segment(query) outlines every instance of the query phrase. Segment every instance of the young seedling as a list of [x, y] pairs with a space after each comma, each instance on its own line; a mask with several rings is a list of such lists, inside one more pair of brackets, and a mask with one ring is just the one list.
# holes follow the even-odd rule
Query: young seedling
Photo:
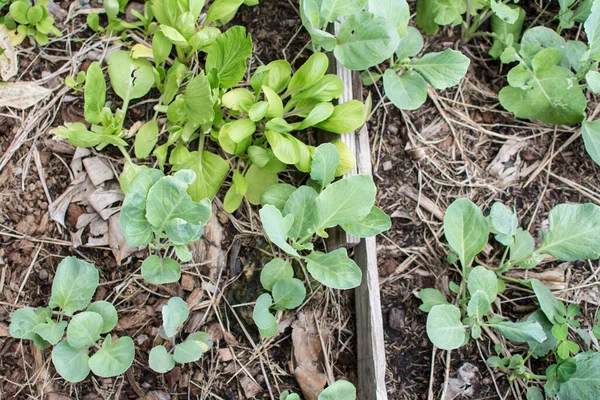
[[[576, 376], [582, 391], [590, 391], [595, 383], [583, 384], [579, 381], [590, 374], [578, 362], [590, 362], [587, 356], [577, 355], [579, 348], [568, 336], [569, 327], [578, 328], [579, 324], [574, 318], [579, 312], [579, 307], [572, 305], [566, 307], [537, 279], [518, 280], [504, 274], [511, 268], [532, 268], [541, 262], [541, 254], [548, 254], [562, 261], [597, 259], [600, 255], [600, 207], [592, 204], [559, 204], [548, 214], [549, 230], [543, 233], [542, 245], [536, 249], [532, 235], [519, 227], [516, 213], [500, 203], [494, 203], [488, 217], [484, 217], [479, 208], [468, 199], [458, 199], [450, 205], [444, 218], [445, 235], [455, 260], [460, 260], [462, 279], [459, 285], [453, 285], [453, 291], [458, 295], [453, 306], [442, 293], [434, 289], [424, 289], [418, 293], [423, 303], [419, 308], [428, 313], [427, 324], [427, 333], [430, 339], [437, 347], [448, 350], [464, 346], [470, 338], [479, 339], [484, 329], [495, 329], [507, 340], [529, 344], [529, 351], [526, 357], [519, 355], [494, 356], [487, 361], [490, 365], [510, 372], [512, 378], [536, 379], [546, 379], [546, 393], [553, 396], [561, 393], [570, 391], [574, 386], [569, 379]], [[498, 294], [505, 289], [505, 281], [517, 283], [533, 289], [540, 309], [521, 322], [507, 321], [495, 314], [493, 305]], [[494, 234], [497, 241], [506, 247], [499, 264], [495, 267], [480, 265], [472, 266], [475, 258], [488, 242], [490, 232]], [[547, 356], [551, 351], [557, 362], [550, 366], [544, 375], [533, 374], [524, 363], [531, 357]]]
[[[347, 381], [343, 380], [339, 380], [334, 382], [334, 383], [322, 391], [318, 396], [318, 400], [337, 400], [341, 399], [348, 400], [356, 400], [356, 390], [353, 384]], [[280, 396], [280, 400], [300, 400], [300, 396], [298, 394], [289, 392], [290, 391], [283, 391]]]
[[[37, 347], [43, 349], [53, 346], [52, 361], [58, 373], [65, 379], [71, 382], [79, 382], [85, 379], [90, 371], [101, 377], [110, 377], [122, 374], [131, 366], [134, 358], [134, 341], [126, 336], [113, 341], [110, 333], [117, 324], [118, 318], [116, 308], [108, 301], [97, 301], [90, 304], [99, 282], [99, 274], [94, 265], [80, 260], [74, 257], [67, 257], [58, 266], [52, 286], [52, 292], [48, 307], [31, 308], [27, 307], [16, 310], [11, 317], [9, 332], [13, 338], [32, 340]], [[93, 355], [88, 355], [92, 349], [97, 349]], [[57, 307], [60, 312], [53, 312]], [[70, 317], [69, 322], [64, 317]], [[102, 339], [102, 345], [97, 344]]]
[[[195, 179], [195, 173], [190, 170], [181, 170], [170, 176], [165, 176], [160, 170], [147, 169], [140, 172], [132, 181], [122, 207], [120, 221], [123, 234], [128, 244], [135, 247], [149, 245], [151, 250], [157, 252], [173, 247], [178, 258], [184, 262], [191, 261], [192, 255], [186, 245], [200, 239], [203, 233], [203, 228], [211, 214], [211, 202], [207, 199], [195, 203], [187, 192], [191, 184]], [[160, 284], [179, 281], [181, 270], [179, 263], [171, 258], [154, 254], [145, 259], [142, 264], [142, 275], [149, 283]]]
[[12, 38], [11, 43], [15, 46], [22, 43], [27, 36], [32, 36], [39, 45], [46, 45], [49, 41], [48, 35], [61, 36], [61, 32], [54, 26], [54, 19], [49, 13], [47, 6], [49, 0], [39, 0], [34, 4], [28, 0], [16, 0], [11, 3], [8, 14], [0, 20], [8, 28]]
[[159, 373], [165, 373], [174, 368], [176, 363], [188, 363], [198, 361], [202, 356], [206, 352], [211, 348], [213, 343], [211, 337], [207, 334], [203, 332], [195, 332], [190, 334], [183, 342], [176, 344], [175, 338], [184, 322], [188, 319], [189, 313], [187, 303], [179, 297], [172, 297], [164, 307], [163, 305], [162, 314], [163, 323], [160, 329], [160, 334], [164, 339], [172, 342], [171, 349], [167, 350], [166, 346], [160, 345], [156, 346], [151, 349], [149, 357], [149, 366], [155, 371]]
[[[326, 230], [339, 225], [348, 233], [360, 238], [377, 235], [392, 226], [389, 217], [374, 205], [376, 189], [371, 177], [366, 175], [356, 175], [332, 183], [335, 178], [335, 172], [339, 165], [339, 153], [334, 145], [328, 143], [318, 146], [313, 157], [310, 183], [297, 189], [290, 185], [280, 184], [271, 186], [262, 194], [260, 216], [267, 238], [297, 263], [306, 263], [306, 269], [314, 279], [328, 287], [336, 289], [350, 289], [358, 286], [362, 278], [361, 270], [355, 262], [349, 258], [345, 249], [341, 248], [326, 253], [314, 250], [313, 242], [315, 235], [324, 238], [328, 237]], [[266, 290], [272, 291], [273, 297], [267, 293], [261, 295], [256, 303], [253, 316], [261, 334], [266, 337], [277, 335], [277, 324], [275, 316], [268, 310], [273, 307], [277, 310], [297, 308], [305, 299], [305, 289], [303, 283], [295, 278], [291, 263], [281, 258], [276, 258], [265, 265], [261, 275], [261, 283]]]

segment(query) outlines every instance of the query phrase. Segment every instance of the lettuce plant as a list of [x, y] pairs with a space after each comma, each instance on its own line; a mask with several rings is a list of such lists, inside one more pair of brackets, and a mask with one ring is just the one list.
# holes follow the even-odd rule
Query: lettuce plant
[[180, 328], [187, 319], [189, 315], [187, 303], [182, 299], [178, 297], [172, 297], [162, 309], [162, 315], [163, 323], [159, 331], [161, 336], [166, 340], [173, 341], [170, 351], [164, 345], [159, 345], [152, 348], [149, 355], [149, 365], [152, 370], [159, 373], [165, 373], [174, 368], [176, 363], [188, 363], [197, 361], [201, 358], [203, 354], [211, 348], [213, 343], [211, 337], [207, 334], [203, 332], [195, 332], [190, 334], [183, 342], [176, 344], [175, 340]]
[[[578, 345], [568, 337], [569, 327], [578, 328], [579, 324], [574, 318], [579, 314], [579, 307], [573, 304], [566, 307], [537, 279], [520, 280], [504, 275], [511, 268], [531, 268], [540, 263], [542, 254], [550, 255], [561, 261], [596, 259], [600, 256], [600, 207], [592, 204], [559, 204], [548, 214], [549, 229], [543, 233], [541, 246], [536, 248], [532, 235], [518, 226], [517, 214], [500, 203], [494, 203], [488, 217], [484, 217], [479, 208], [467, 199], [458, 199], [450, 205], [444, 218], [444, 230], [451, 252], [449, 258], [461, 262], [462, 280], [458, 285], [453, 283], [450, 287], [456, 295], [455, 304], [450, 304], [442, 293], [434, 289], [424, 289], [418, 293], [422, 301], [421, 310], [428, 312], [427, 323], [427, 333], [431, 341], [439, 348], [450, 350], [464, 346], [470, 339], [481, 339], [483, 329], [494, 329], [507, 340], [528, 344], [529, 350], [525, 357], [518, 354], [507, 357], [492, 356], [488, 361], [489, 365], [509, 372], [512, 378], [535, 379], [546, 379], [546, 392], [550, 397], [558, 394], [559, 398], [580, 398], [564, 396], [578, 385], [586, 392], [600, 383], [598, 377], [592, 378], [587, 368], [588, 356], [576, 355], [579, 351]], [[506, 281], [520, 284], [532, 289], [539, 304], [540, 309], [521, 322], [508, 321], [494, 314], [494, 302], [500, 292], [504, 291]], [[494, 267], [476, 261], [481, 265], [472, 266], [475, 258], [487, 243], [490, 232], [505, 249], [499, 264]], [[531, 357], [536, 358], [552, 354], [557, 361], [549, 367], [543, 375], [532, 373], [524, 363]], [[594, 363], [600, 366], [600, 360], [594, 356]]]
[[9, 11], [7, 15], [0, 20], [8, 28], [11, 35], [13, 45], [18, 45], [28, 36], [32, 36], [39, 45], [46, 45], [49, 41], [48, 35], [61, 36], [61, 33], [54, 24], [54, 19], [49, 13], [47, 6], [49, 0], [39, 0], [34, 4], [29, 0], [17, 0], [10, 3]]
[[303, 283], [294, 277], [293, 262], [306, 266], [306, 270], [314, 279], [328, 287], [336, 289], [350, 289], [358, 286], [362, 278], [361, 270], [353, 260], [348, 257], [346, 249], [341, 248], [328, 252], [315, 251], [313, 241], [315, 237], [328, 238], [327, 229], [339, 226], [348, 233], [361, 238], [377, 235], [392, 226], [389, 217], [374, 205], [376, 189], [371, 177], [366, 175], [355, 175], [333, 183], [339, 162], [339, 153], [334, 145], [327, 143], [316, 148], [308, 184], [298, 188], [285, 184], [277, 184], [269, 187], [262, 193], [260, 215], [264, 231], [269, 240], [285, 253], [287, 258], [275, 258], [265, 265], [260, 277], [263, 287], [272, 293], [264, 293], [258, 299], [254, 309], [253, 318], [262, 336], [269, 337], [277, 334], [277, 320], [269, 309], [282, 310], [296, 308], [305, 300], [306, 291]]
[[[152, 251], [158, 252], [173, 247], [178, 258], [184, 262], [191, 261], [192, 255], [186, 245], [200, 239], [203, 233], [203, 228], [211, 214], [211, 202], [207, 198], [195, 203], [188, 193], [189, 186], [195, 179], [195, 173], [190, 170], [179, 170], [171, 176], [166, 176], [158, 169], [145, 169], [137, 174], [130, 185], [121, 210], [120, 222], [124, 237], [130, 246], [149, 246]], [[163, 257], [158, 254], [152, 254], [142, 262], [142, 276], [150, 283], [159, 284], [179, 281], [181, 271], [179, 263], [170, 257]]]
[[[79, 382], [85, 379], [91, 371], [96, 375], [102, 377], [110, 377], [122, 374], [131, 366], [134, 358], [134, 341], [129, 337], [125, 336], [113, 341], [111, 332], [117, 324], [118, 318], [116, 308], [108, 301], [95, 301], [90, 304], [99, 282], [99, 274], [94, 265], [72, 257], [67, 257], [58, 265], [52, 287], [52, 292], [48, 307], [31, 308], [27, 307], [16, 310], [12, 315], [9, 330], [10, 335], [15, 338], [32, 340], [37, 347], [43, 349], [53, 346], [52, 361], [58, 373], [65, 379], [71, 382]], [[90, 356], [91, 349], [96, 351]]]

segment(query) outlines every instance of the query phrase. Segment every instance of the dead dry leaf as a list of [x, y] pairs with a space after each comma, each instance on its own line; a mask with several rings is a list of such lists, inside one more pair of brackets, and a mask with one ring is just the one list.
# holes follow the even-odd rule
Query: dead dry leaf
[[313, 314], [309, 313], [299, 312], [297, 321], [292, 324], [292, 341], [294, 353], [294, 358], [297, 366], [294, 372], [295, 377], [304, 395], [307, 400], [317, 400], [319, 394], [324, 388], [327, 381], [327, 377], [322, 368], [323, 362], [323, 352], [318, 330], [314, 322]]
[[327, 380], [325, 373], [314, 372], [308, 371], [300, 366], [295, 369], [294, 374], [296, 381], [297, 381], [306, 400], [317, 400], [320, 393], [324, 390]]
[[0, 85], [0, 107], [10, 107], [24, 110], [36, 104], [48, 96], [53, 91], [37, 84], [29, 82], [24, 82], [22, 83], [11, 83], [3, 85]]
[[250, 378], [246, 376], [240, 380], [240, 383], [245, 394], [247, 399], [254, 398], [256, 398], [257, 395], [263, 391], [262, 387], [255, 382]]
[[17, 74], [18, 68], [17, 53], [11, 43], [11, 41], [6, 28], [3, 24], [0, 28], [0, 46], [4, 51], [2, 55], [0, 55], [0, 76], [4, 82], [9, 80], [9, 79]]

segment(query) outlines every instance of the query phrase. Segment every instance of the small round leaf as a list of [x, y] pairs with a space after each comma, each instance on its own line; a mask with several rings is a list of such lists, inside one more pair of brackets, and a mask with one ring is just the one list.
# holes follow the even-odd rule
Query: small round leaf
[[104, 322], [102, 316], [96, 312], [86, 311], [74, 316], [69, 324], [67, 328], [67, 341], [70, 346], [76, 349], [87, 347], [93, 345], [96, 341], [100, 339], [100, 335]]
[[109, 302], [101, 300], [93, 303], [87, 308], [87, 311], [94, 312], [98, 314], [102, 317], [103, 321], [101, 332], [102, 334], [110, 332], [117, 325], [118, 319], [117, 311], [113, 304]]
[[149, 362], [150, 368], [156, 372], [161, 373], [165, 373], [169, 371], [174, 368], [175, 362], [172, 354], [169, 354], [164, 346], [160, 345], [152, 348], [149, 355]]
[[80, 382], [86, 378], [90, 371], [88, 364], [89, 358], [87, 348], [77, 349], [70, 346], [66, 341], [62, 341], [52, 350], [52, 361], [58, 373], [65, 379], [70, 382]]
[[111, 335], [107, 335], [100, 350], [95, 353], [89, 360], [89, 368], [97, 375], [101, 377], [111, 377], [119, 375], [125, 372], [131, 365], [133, 361], [135, 352], [135, 348], [133, 340], [129, 337], [124, 337], [120, 338], [111, 344]]

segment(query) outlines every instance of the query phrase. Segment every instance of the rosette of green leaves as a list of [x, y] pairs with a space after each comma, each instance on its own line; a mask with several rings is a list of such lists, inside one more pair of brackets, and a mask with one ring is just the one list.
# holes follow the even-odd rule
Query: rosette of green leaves
[[[356, 175], [333, 182], [339, 162], [339, 153], [334, 145], [327, 143], [316, 148], [313, 158], [310, 183], [297, 189], [290, 185], [280, 184], [271, 186], [262, 193], [260, 215], [266, 237], [295, 262], [306, 263], [306, 268], [312, 277], [326, 286], [336, 289], [348, 289], [356, 287], [361, 283], [362, 275], [360, 268], [348, 255], [344, 247], [326, 253], [314, 250], [313, 241], [315, 236], [327, 238], [327, 229], [339, 226], [348, 233], [361, 238], [377, 235], [391, 226], [390, 218], [374, 205], [376, 189], [371, 177], [366, 175]], [[261, 282], [264, 288], [273, 294], [261, 294], [255, 306], [253, 316], [261, 334], [267, 337], [277, 335], [277, 324], [275, 316], [270, 312], [270, 307], [277, 310], [294, 309], [304, 301], [306, 292], [302, 281], [295, 278], [291, 262], [277, 257], [266, 265], [261, 274]]]
[[[11, 317], [9, 332], [12, 337], [31, 340], [42, 350], [53, 345], [52, 361], [58, 373], [65, 379], [71, 382], [79, 382], [86, 378], [90, 371], [101, 377], [111, 377], [124, 373], [132, 364], [134, 356], [134, 344], [130, 337], [122, 337], [113, 342], [110, 333], [118, 323], [117, 311], [111, 303], [104, 301], [97, 301], [90, 304], [99, 282], [99, 274], [94, 265], [80, 260], [74, 257], [67, 257], [58, 265], [52, 286], [52, 293], [48, 307], [33, 308], [27, 307], [16, 310]], [[58, 320], [54, 320], [52, 310], [59, 308]], [[72, 317], [69, 322], [63, 319], [64, 315]], [[95, 347], [97, 351], [90, 356], [90, 350]], [[96, 343], [102, 339], [102, 346]]]
[[[193, 332], [183, 342], [176, 344], [169, 351], [164, 345], [159, 345], [152, 348], [149, 355], [149, 364], [150, 368], [159, 373], [165, 373], [174, 368], [176, 363], [186, 363], [198, 361], [206, 351], [208, 351], [213, 345], [212, 338], [207, 334], [203, 332]], [[188, 307], [185, 301], [178, 297], [172, 297], [162, 309], [162, 315], [163, 323], [159, 331], [161, 335], [164, 339], [174, 340], [180, 329], [189, 316], [189, 312]]]
[[[363, 103], [353, 100], [337, 105], [332, 103], [343, 94], [344, 86], [342, 81], [337, 75], [327, 74], [328, 59], [323, 53], [314, 53], [292, 76], [290, 64], [282, 59], [256, 69], [250, 81], [253, 91], [243, 88], [237, 88], [222, 94], [222, 101], [227, 117], [214, 126], [213, 135], [226, 152], [250, 160], [250, 167], [243, 171], [234, 173], [233, 184], [227, 193], [224, 203], [225, 209], [230, 212], [238, 208], [245, 195], [251, 204], [259, 204], [262, 191], [271, 184], [277, 183], [277, 173], [281, 172], [289, 165], [293, 165], [302, 172], [310, 172], [313, 155], [315, 148], [307, 145], [295, 136], [295, 132], [315, 128], [338, 134], [349, 132], [359, 128], [365, 121], [366, 108]], [[352, 153], [342, 141], [337, 140], [333, 143], [338, 149], [342, 159], [336, 169], [336, 177], [350, 171], [355, 162]]]
[[100, 17], [98, 13], [90, 13], [87, 17], [87, 23], [90, 28], [97, 32], [119, 32], [128, 29], [132, 29], [144, 26], [147, 34], [151, 34], [154, 32], [149, 25], [153, 17], [150, 7], [150, 2], [146, 2], [144, 6], [144, 15], [140, 14], [139, 11], [132, 7], [131, 12], [133, 16], [137, 17], [140, 20], [131, 22], [118, 17], [118, 15], [126, 12], [126, 7], [129, 1], [130, 0], [104, 0], [103, 3], [105, 14], [108, 20], [108, 23], [106, 27], [100, 26]]
[[16, 32], [12, 41], [14, 45], [20, 44], [28, 36], [32, 36], [39, 45], [46, 45], [49, 41], [48, 35], [61, 36], [61, 33], [54, 24], [54, 19], [49, 13], [47, 6], [49, 0], [40, 0], [33, 4], [28, 0], [16, 0], [10, 5], [8, 15], [1, 19], [8, 29]]
[[[150, 245], [150, 249], [160, 249], [174, 246], [177, 257], [181, 260], [186, 262], [191, 260], [192, 256], [187, 248], [188, 244], [201, 238], [204, 226], [211, 214], [211, 202], [207, 199], [197, 202], [193, 201], [188, 192], [196, 176], [193, 170], [181, 170], [170, 176], [165, 176], [161, 171], [154, 169], [147, 169], [138, 173], [129, 186], [120, 215], [120, 224], [127, 243], [134, 247]], [[174, 282], [180, 279], [180, 264], [172, 258], [155, 255], [150, 255], [142, 264], [142, 275], [149, 283], [160, 284]]]

